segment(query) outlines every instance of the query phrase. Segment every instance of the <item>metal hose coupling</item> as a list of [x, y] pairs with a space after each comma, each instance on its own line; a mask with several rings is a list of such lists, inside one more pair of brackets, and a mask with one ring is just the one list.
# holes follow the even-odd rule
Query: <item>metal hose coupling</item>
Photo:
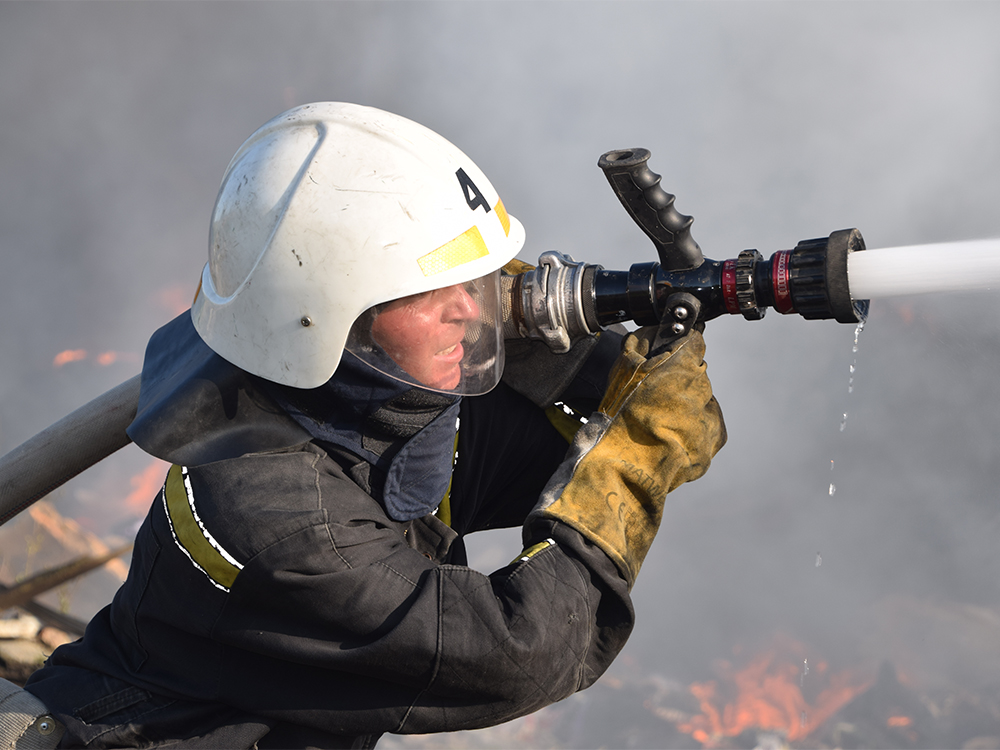
[[[570, 256], [551, 251], [542, 254], [533, 270], [514, 276], [501, 276], [505, 338], [524, 338], [544, 341], [554, 353], [568, 352], [574, 341], [598, 331], [600, 327], [593, 306], [593, 271], [600, 267], [574, 261]], [[584, 279], [590, 268], [590, 279]]]

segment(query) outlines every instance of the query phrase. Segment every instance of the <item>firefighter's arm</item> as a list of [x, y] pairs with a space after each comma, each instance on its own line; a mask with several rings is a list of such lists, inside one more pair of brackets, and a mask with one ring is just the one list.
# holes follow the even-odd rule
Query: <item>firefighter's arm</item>
[[525, 528], [526, 543], [535, 541], [532, 526], [549, 519], [568, 525], [605, 552], [631, 587], [659, 526], [666, 494], [682, 484], [702, 476], [727, 437], [723, 419], [706, 374], [704, 341], [698, 330], [675, 342], [663, 353], [646, 358], [658, 330], [646, 327], [626, 337], [621, 355], [611, 373], [609, 386], [598, 410], [577, 434], [566, 460], [548, 483], [537, 506], [529, 516]]
[[434, 682], [415, 702], [398, 732], [427, 732], [446, 726], [481, 726], [525, 714], [589, 686], [603, 673], [627, 640], [634, 618], [629, 591], [657, 530], [667, 492], [702, 475], [725, 440], [725, 426], [705, 372], [703, 339], [698, 331], [673, 344], [667, 353], [646, 357], [655, 328], [628, 336], [599, 410], [578, 433], [567, 455], [524, 524], [525, 550], [512, 565], [493, 574], [487, 583], [473, 571], [447, 566], [437, 569], [441, 653]]

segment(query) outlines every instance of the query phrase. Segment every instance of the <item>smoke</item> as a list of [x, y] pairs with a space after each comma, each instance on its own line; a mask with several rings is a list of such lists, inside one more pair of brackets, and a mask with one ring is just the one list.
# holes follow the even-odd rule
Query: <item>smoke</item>
[[[208, 219], [228, 159], [255, 128], [288, 106], [316, 100], [354, 100], [406, 115], [444, 134], [474, 158], [527, 229], [526, 261], [551, 248], [616, 270], [654, 258], [653, 248], [616, 201], [595, 162], [608, 149], [646, 147], [679, 211], [695, 216], [692, 233], [708, 257], [722, 260], [754, 246], [764, 254], [856, 225], [873, 248], [1000, 236], [1000, 50], [995, 41], [1000, 5], [988, 3], [499, 3], [85, 3], [0, 3], [0, 449], [8, 450], [87, 400], [134, 374], [138, 364], [127, 356], [101, 367], [91, 358], [53, 368], [53, 358], [65, 349], [140, 354], [150, 333], [194, 293], [205, 256]], [[707, 476], [670, 497], [662, 530], [635, 589], [639, 623], [628, 652], [649, 670], [686, 679], [701, 678], [710, 659], [783, 628], [829, 652], [878, 654], [866, 629], [872, 607], [888, 596], [905, 595], [1000, 607], [1000, 554], [996, 550], [1000, 415], [998, 297], [996, 291], [876, 300], [855, 356], [853, 327], [770, 314], [763, 321], [717, 320], [707, 330], [709, 368], [731, 437]], [[62, 507], [77, 513], [100, 513], [66, 492]], [[94, 525], [110, 530], [116, 519], [99, 518]]]

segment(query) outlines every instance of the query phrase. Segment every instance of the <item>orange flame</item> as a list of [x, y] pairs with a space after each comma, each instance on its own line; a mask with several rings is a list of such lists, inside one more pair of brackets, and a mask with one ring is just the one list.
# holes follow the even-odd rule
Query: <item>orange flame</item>
[[144, 470], [130, 478], [131, 491], [124, 501], [126, 508], [137, 515], [143, 515], [148, 509], [151, 502], [162, 485], [169, 464], [159, 459], [154, 459]]
[[803, 646], [792, 643], [792, 647], [774, 648], [755, 657], [744, 668], [737, 670], [728, 662], [719, 662], [720, 680], [692, 684], [689, 689], [699, 702], [702, 713], [685, 722], [677, 724], [677, 729], [690, 735], [704, 747], [715, 747], [724, 743], [724, 738], [736, 736], [749, 729], [781, 731], [790, 742], [808, 736], [854, 697], [869, 687], [872, 681], [848, 670], [827, 676], [829, 664], [819, 661], [810, 671], [811, 679], [820, 681], [825, 686], [810, 703], [803, 695], [800, 687], [810, 676], [803, 676], [803, 659], [788, 655], [788, 650], [797, 655], [806, 652]]
[[907, 716], [892, 716], [887, 719], [887, 726], [895, 728], [903, 728], [911, 726], [913, 724], [913, 720]]
[[[127, 352], [121, 352], [109, 350], [99, 354], [94, 358], [98, 365], [103, 366], [108, 366], [118, 362], [134, 363], [139, 362], [139, 357], [135, 353]], [[53, 361], [53, 365], [58, 368], [72, 362], [78, 362], [88, 359], [89, 355], [86, 349], [74, 349], [63, 351], [56, 355]]]
[[82, 361], [87, 357], [87, 352], [83, 349], [75, 349], [71, 350], [65, 350], [57, 354], [52, 362], [55, 367], [61, 367], [71, 362]]

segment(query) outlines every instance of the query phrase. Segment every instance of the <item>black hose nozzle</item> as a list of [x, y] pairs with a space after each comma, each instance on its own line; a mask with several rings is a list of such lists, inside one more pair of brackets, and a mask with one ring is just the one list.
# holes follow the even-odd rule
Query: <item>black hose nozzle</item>
[[[864, 249], [863, 239], [856, 229], [841, 230], [825, 238], [802, 241], [793, 250], [777, 252], [767, 263], [755, 249], [742, 252], [736, 259], [719, 264], [705, 259], [689, 231], [694, 219], [676, 212], [673, 196], [660, 188], [660, 176], [647, 167], [651, 152], [642, 148], [608, 151], [597, 161], [618, 198], [638, 226], [654, 242], [660, 263], [632, 266], [627, 275], [603, 271], [594, 282], [598, 322], [631, 319], [644, 325], [662, 322], [671, 295], [678, 291], [693, 295], [701, 303], [700, 319], [707, 320], [725, 313], [742, 314], [748, 319], [760, 319], [768, 306], [784, 313], [797, 313], [808, 319], [834, 318], [843, 323], [855, 323], [867, 316], [867, 301], [855, 303], [848, 288], [847, 254]], [[668, 311], [683, 316], [693, 312], [686, 308]]]
[[635, 264], [626, 272], [595, 269], [588, 275], [592, 280], [594, 317], [591, 322], [601, 327], [628, 320], [644, 325], [658, 324], [670, 313], [668, 299], [679, 292], [690, 294], [700, 301], [700, 320], [709, 320], [724, 314], [742, 314], [747, 320], [761, 319], [769, 306], [783, 314], [798, 314], [807, 319], [835, 319], [840, 322], [856, 324], [867, 316], [868, 300], [855, 301], [851, 298], [847, 273], [847, 255], [864, 249], [864, 241], [858, 229], [846, 229], [832, 233], [829, 237], [802, 241], [794, 249], [778, 251], [766, 262], [757, 250], [744, 250], [737, 258], [720, 262], [706, 259], [698, 268], [685, 271], [666, 271], [657, 263]]
[[848, 282], [848, 254], [866, 249], [858, 229], [839, 230], [826, 238], [801, 241], [793, 250], [778, 251], [766, 262], [757, 250], [744, 250], [737, 258], [721, 262], [705, 259], [689, 231], [693, 220], [674, 209], [674, 196], [660, 188], [660, 176], [647, 167], [650, 151], [638, 148], [606, 152], [597, 162], [627, 212], [656, 246], [659, 262], [635, 264], [627, 271], [610, 271], [596, 265], [587, 265], [555, 252], [543, 253], [536, 269], [516, 276], [504, 276], [504, 336], [543, 340], [555, 352], [567, 352], [574, 341], [615, 323], [633, 321], [639, 325], [669, 325], [673, 335], [683, 335], [696, 323], [727, 314], [741, 314], [749, 320], [761, 319], [769, 306], [784, 314], [796, 313], [807, 319], [835, 319], [839, 322], [857, 324], [867, 317], [868, 300], [852, 300]]
[[867, 317], [869, 300], [852, 300], [848, 280], [848, 254], [864, 250], [864, 241], [858, 229], [844, 229], [825, 237], [799, 242], [794, 249], [777, 251], [766, 261], [757, 250], [744, 250], [737, 258], [724, 261], [705, 259], [695, 269], [667, 270], [655, 262], [635, 264], [627, 271], [607, 270], [597, 265], [588, 265], [551, 251], [542, 255], [537, 268], [515, 277], [505, 277], [504, 336], [545, 340], [553, 351], [567, 351], [574, 341], [610, 325], [631, 321], [639, 325], [670, 324], [676, 334], [681, 335], [697, 322], [710, 320], [725, 314], [738, 314], [749, 320], [761, 319], [769, 306], [783, 314], [797, 314], [808, 319], [834, 319], [842, 323], [857, 324]]

